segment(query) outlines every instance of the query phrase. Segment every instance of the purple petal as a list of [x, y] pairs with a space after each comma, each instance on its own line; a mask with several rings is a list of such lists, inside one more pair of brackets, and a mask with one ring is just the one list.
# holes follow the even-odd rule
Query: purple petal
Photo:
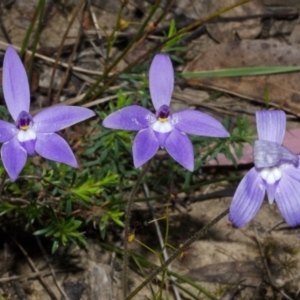
[[257, 111], [256, 114], [256, 118], [258, 135], [260, 140], [270, 141], [271, 142], [275, 142], [279, 144], [282, 144], [283, 139], [286, 129], [286, 116], [284, 112], [280, 110], [270, 111], [264, 110], [262, 111]]
[[77, 168], [78, 166], [76, 159], [70, 147], [66, 141], [56, 133], [46, 134], [39, 133], [37, 136], [35, 148], [36, 152], [43, 157], [51, 160], [64, 163], [73, 167]]
[[275, 196], [275, 200], [282, 215], [285, 220], [290, 226], [294, 227], [300, 224], [300, 186], [299, 182], [288, 176], [284, 174], [279, 182], [277, 192]]
[[244, 225], [250, 221], [257, 213], [261, 205], [264, 198], [265, 193], [265, 189], [261, 178], [259, 174], [253, 167], [245, 176], [240, 183], [236, 191], [230, 206], [229, 219], [236, 227], [240, 227]]
[[230, 135], [219, 121], [212, 117], [204, 113], [198, 111], [192, 110], [185, 110], [172, 114], [172, 122], [174, 122], [177, 129], [188, 134], [192, 134], [201, 136], [218, 137], [229, 137]]
[[134, 164], [135, 168], [138, 168], [150, 159], [155, 155], [159, 147], [158, 141], [153, 130], [150, 128], [148, 128], [143, 130], [139, 131], [134, 140], [132, 149], [133, 151], [133, 156]]
[[268, 199], [269, 204], [273, 204], [277, 190], [279, 181], [274, 182], [276, 183], [270, 184], [265, 183], [265, 186]]
[[6, 143], [4, 143], [1, 149], [1, 155], [4, 167], [6, 170], [11, 180], [11, 181], [15, 181], [23, 168], [25, 164], [27, 159], [27, 155], [26, 151], [22, 148], [16, 136], [13, 139]]
[[34, 156], [35, 154], [35, 148], [36, 140], [34, 139], [30, 140], [29, 140], [22, 142], [20, 142], [20, 144], [26, 151], [29, 156]]
[[15, 125], [2, 120], [0, 120], [0, 143], [4, 143], [10, 140], [17, 134], [17, 130]]
[[155, 134], [159, 144], [159, 147], [163, 148], [165, 147], [165, 143], [167, 139], [170, 134], [170, 132], [164, 133], [162, 133], [154, 131]]
[[170, 134], [165, 143], [165, 148], [172, 158], [188, 170], [192, 172], [194, 169], [194, 153], [192, 144], [190, 140], [185, 133], [181, 132], [177, 129], [173, 129], [173, 130]]
[[149, 74], [149, 85], [152, 102], [157, 111], [162, 105], [169, 105], [171, 100], [172, 93], [174, 88], [174, 72], [173, 68], [172, 63], [168, 55], [164, 54], [157, 54], [154, 58], [151, 64]]
[[153, 122], [156, 120], [155, 115], [145, 108], [140, 106], [132, 105], [134, 106], [129, 106], [119, 110], [111, 114], [105, 118], [102, 124], [105, 127], [114, 129], [129, 130], [135, 130], [137, 131], [146, 128]]
[[300, 166], [299, 164], [296, 168], [294, 165], [290, 165], [287, 164], [283, 165], [282, 164], [281, 168], [285, 174], [289, 176], [298, 181], [300, 181]]
[[9, 111], [14, 120], [16, 121], [21, 111], [29, 112], [30, 102], [30, 93], [29, 89], [28, 78], [24, 67], [17, 53], [13, 47], [9, 46], [6, 51], [4, 58], [3, 67], [3, 91], [6, 103]]
[[33, 117], [34, 124], [34, 128], [36, 132], [45, 133], [52, 133], [73, 125], [77, 123], [85, 120], [95, 115], [95, 113], [91, 110], [86, 108], [74, 106], [54, 106], [43, 110]]

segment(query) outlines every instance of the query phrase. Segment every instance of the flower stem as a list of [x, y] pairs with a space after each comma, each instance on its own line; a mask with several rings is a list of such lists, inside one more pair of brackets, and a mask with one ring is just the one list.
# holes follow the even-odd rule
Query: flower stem
[[148, 161], [137, 179], [129, 198], [125, 210], [125, 221], [124, 240], [124, 244], [123, 265], [123, 276], [122, 280], [123, 286], [123, 296], [124, 300], [127, 296], [128, 286], [128, 244], [127, 237], [129, 236], [130, 232], [131, 207], [136, 193], [141, 182], [150, 167], [151, 161], [152, 160]]
[[[135, 43], [142, 37], [144, 30], [159, 7], [161, 0], [156, 0], [155, 4], [152, 7], [148, 15], [136, 34], [135, 35], [130, 41], [128, 45], [126, 47], [117, 58], [113, 61], [111, 65], [107, 67], [104, 73], [100, 76], [86, 93], [82, 100], [80, 101], [84, 101], [91, 96], [91, 95], [95, 90], [95, 89], [99, 87], [100, 82], [104, 82], [108, 79], [109, 74], [115, 67], [132, 48]], [[105, 87], [103, 87], [96, 93], [95, 97], [102, 93], [109, 84], [105, 84]]]
[[[233, 9], [234, 8], [250, 2], [252, 0], [243, 0], [230, 6], [224, 8], [202, 19], [198, 20], [176, 32], [175, 34], [169, 37], [158, 43], [153, 47], [140, 56], [138, 56], [136, 60], [129, 64], [122, 70], [115, 73], [112, 77], [107, 80], [103, 86], [96, 93], [93, 97], [96, 97], [102, 93], [106, 88], [114, 83], [120, 75], [127, 72], [147, 58], [153, 53], [154, 53], [160, 49], [166, 44], [176, 38], [177, 38], [183, 34], [185, 34], [193, 29], [198, 27], [219, 16], [224, 13]], [[139, 31], [134, 38], [126, 48], [121, 54], [106, 71], [102, 76], [100, 76], [93, 86], [88, 90], [84, 97], [81, 101], [86, 100], [99, 85], [100, 82], [106, 80], [110, 71], [112, 71], [115, 66], [127, 53], [131, 48], [135, 42], [137, 42], [140, 38], [144, 38], [141, 35], [145, 27], [141, 27]], [[143, 25], [150, 20], [150, 16], [152, 17], [157, 7], [155, 3], [147, 19]], [[167, 9], [172, 8], [168, 6]]]
[[165, 261], [162, 265], [151, 273], [150, 276], [143, 281], [134, 291], [130, 293], [128, 297], [125, 298], [125, 300], [129, 300], [133, 298], [140, 290], [150, 282], [161, 272], [173, 261], [183, 252], [187, 250], [190, 246], [193, 243], [200, 238], [206, 235], [209, 230], [219, 221], [225, 216], [229, 213], [229, 208], [227, 208], [227, 209], [218, 215], [218, 216], [208, 223], [198, 231], [191, 237], [169, 257], [169, 259]]
[[0, 179], [0, 192], [2, 193], [5, 181], [6, 180], [8, 176], [7, 177], [7, 172], [4, 171], [1, 176]]

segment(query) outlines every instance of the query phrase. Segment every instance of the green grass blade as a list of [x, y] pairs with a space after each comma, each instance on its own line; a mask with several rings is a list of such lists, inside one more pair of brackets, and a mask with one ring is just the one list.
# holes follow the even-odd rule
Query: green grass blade
[[254, 67], [238, 68], [222, 69], [206, 71], [196, 72], [186, 72], [179, 75], [180, 77], [187, 78], [204, 78], [225, 77], [248, 76], [257, 76], [277, 74], [283, 73], [296, 72], [300, 71], [300, 66], [274, 66], [272, 67]]

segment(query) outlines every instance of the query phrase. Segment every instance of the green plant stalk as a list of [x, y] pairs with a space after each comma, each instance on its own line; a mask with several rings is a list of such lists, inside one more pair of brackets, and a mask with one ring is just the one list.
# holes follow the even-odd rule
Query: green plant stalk
[[224, 69], [212, 70], [197, 72], [191, 72], [181, 73], [179, 77], [188, 78], [205, 78], [226, 77], [249, 76], [260, 76], [278, 74], [283, 73], [296, 72], [300, 72], [300, 66], [270, 66], [268, 67], [264, 66], [262, 67], [254, 67], [234, 68]]
[[33, 69], [33, 64], [37, 47], [42, 29], [43, 23], [44, 14], [45, 4], [45, 0], [40, 0], [38, 5], [39, 17], [37, 28], [34, 38], [32, 48], [32, 53], [30, 59], [28, 71], [28, 76], [29, 80], [31, 80]]
[[[163, 12], [153, 24], [153, 29], [158, 25], [161, 20], [162, 22], [162, 20], [166, 15], [170, 9], [173, 5], [175, 1], [176, 0], [170, 0], [167, 7], [163, 9]], [[144, 40], [148, 34], [146, 33], [143, 38], [142, 40]]]
[[[225, 178], [223, 177], [215, 179], [207, 180], [203, 182], [198, 183], [183, 189], [178, 192], [178, 193], [194, 191], [195, 190], [214, 183], [218, 183], [224, 181], [238, 181], [244, 176], [240, 175], [236, 175], [234, 176], [227, 177]], [[164, 195], [152, 196], [148, 198], [138, 198], [133, 200], [133, 202], [144, 202], [152, 200], [159, 200], [166, 199], [168, 196], [168, 194], [162, 194]], [[118, 201], [114, 202], [114, 206], [116, 204], [123, 204], [128, 201], [124, 200], [121, 200], [123, 201]]]
[[124, 239], [124, 244], [123, 265], [123, 276], [122, 280], [123, 286], [123, 296], [124, 300], [127, 296], [128, 288], [128, 253], [129, 255], [127, 237], [129, 236], [130, 232], [130, 227], [131, 209], [134, 197], [142, 180], [150, 167], [151, 161], [150, 159], [146, 164], [139, 176], [135, 184], [128, 200], [128, 202], [125, 209], [125, 218]]
[[217, 17], [224, 13], [229, 11], [237, 7], [245, 4], [252, 1], [253, 0], [243, 0], [230, 6], [224, 8], [202, 19], [197, 21], [178, 31], [176, 34], [164, 41], [164, 44], [177, 37], [180, 35], [185, 33], [211, 20], [212, 19]]
[[[146, 274], [142, 265], [141, 263], [140, 265], [140, 261], [139, 258], [135, 256], [136, 255], [132, 253], [131, 257], [134, 261], [135, 263], [138, 267], [143, 276], [146, 277]], [[155, 293], [153, 288], [151, 284], [150, 286], [151, 291], [152, 295], [152, 298], [155, 299]]]
[[30, 23], [24, 39], [22, 44], [20, 53], [21, 59], [25, 55], [26, 49], [28, 45], [30, 36], [32, 32], [36, 21], [39, 14], [39, 7], [38, 5], [35, 11], [32, 19]]
[[156, 256], [161, 260], [161, 255], [158, 253], [153, 249], [148, 246], [139, 240], [135, 239], [135, 241], [150, 252]]
[[199, 296], [198, 296], [194, 294], [188, 289], [177, 283], [176, 282], [176, 286], [183, 291], [193, 299], [195, 300], [199, 300]]
[[8, 178], [7, 172], [5, 171], [3, 171], [2, 175], [0, 177], [0, 191], [1, 195], [4, 187], [5, 180]]
[[123, 11], [127, 4], [125, 0], [124, 2], [121, 2], [121, 7], [118, 12], [116, 24], [109, 38], [109, 40], [107, 44], [106, 52], [105, 63], [105, 67], [106, 69], [106, 65], [109, 60], [110, 54], [113, 44], [115, 40], [116, 39], [115, 34], [120, 23]]
[[[76, 40], [73, 47], [72, 51], [68, 58], [67, 65], [68, 63], [68, 67], [66, 69], [62, 79], [58, 88], [58, 90], [54, 98], [53, 103], [56, 104], [59, 102], [59, 98], [63, 89], [64, 86], [69, 76], [73, 60], [79, 45], [83, 29], [81, 24], [79, 27], [77, 34]], [[83, 13], [84, 8], [85, 0], [82, 0], [82, 4], [79, 6], [82, 7], [82, 11], [79, 10], [77, 13], [77, 11], [75, 12], [76, 16], [80, 19], [80, 23], [82, 23], [83, 16], [84, 12]], [[78, 16], [79, 12], [81, 12], [81, 16], [80, 17]], [[50, 98], [47, 99], [50, 101]]]
[[[162, 294], [163, 288], [165, 284], [165, 279], [167, 276], [167, 270], [168, 272], [167, 268], [165, 269], [164, 269], [162, 273], [162, 277], [159, 289], [157, 293], [158, 295], [157, 299], [162, 299]], [[168, 287], [166, 283], [167, 288], [168, 290]]]
[[[105, 70], [104, 74], [100, 76], [92, 86], [86, 93], [82, 100], [83, 101], [85, 101], [94, 91], [97, 88], [101, 81], [105, 80], [108, 76], [109, 74], [114, 68], [129, 51], [135, 42], [139, 39], [147, 25], [149, 21], [152, 17], [156, 11], [156, 10], [159, 6], [161, 0], [159, 0], [152, 6], [151, 10], [146, 19], [135, 36], [129, 43], [127, 46], [111, 65]], [[103, 88], [102, 87], [101, 92], [98, 92], [96, 96], [100, 94], [103, 90]]]
[[221, 213], [215, 218], [198, 231], [181, 246], [183, 247], [178, 248], [163, 264], [151, 273], [138, 287], [125, 298], [125, 300], [129, 300], [131, 299], [150, 282], [160, 273], [173, 261], [183, 252], [187, 250], [191, 245], [193, 243], [200, 238], [206, 235], [209, 230], [219, 221], [228, 214], [229, 210], [229, 208], [226, 209], [226, 210]]
[[[167, 274], [176, 278], [182, 281], [191, 285], [197, 289], [212, 300], [216, 299], [213, 295], [204, 288], [197, 284], [194, 284], [193, 280], [188, 279], [184, 276], [180, 275], [175, 272], [174, 272], [167, 270]], [[157, 268], [159, 267], [155, 264], [146, 259], [142, 256], [140, 254], [132, 253], [132, 258], [137, 265], [140, 270], [143, 267], [152, 268], [150, 269]], [[102, 247], [106, 249], [122, 255], [123, 251], [123, 250], [120, 249], [106, 243], [100, 243]], [[179, 288], [182, 288], [180, 284], [176, 283]], [[197, 296], [196, 299], [200, 299]]]
[[85, 0], [82, 0], [82, 1], [76, 8], [68, 25], [65, 32], [64, 33], [56, 55], [55, 62], [53, 68], [52, 74], [51, 75], [49, 87], [47, 95], [48, 106], [50, 105], [50, 101], [52, 90], [54, 79], [58, 63], [63, 47], [65, 41], [70, 30], [80, 11], [83, 7], [85, 3]]
[[168, 245], [169, 228], [169, 199], [166, 206], [166, 226], [165, 239], [164, 243], [166, 248], [166, 245]]
[[[151, 223], [153, 222], [155, 227], [157, 236], [160, 246], [162, 255], [161, 260], [162, 258], [161, 264], [165, 259], [166, 261], [169, 257], [166, 244], [167, 243], [169, 227], [166, 231], [168, 231], [167, 232], [164, 238], [163, 237], [158, 221], [158, 220], [163, 219], [166, 219], [167, 224], [166, 225], [167, 228], [169, 226], [168, 220], [168, 216], [169, 217], [167, 213], [162, 217], [158, 219], [155, 216], [155, 214], [152, 206], [150, 202], [150, 201], [147, 202], [148, 206], [151, 212], [151, 215], [153, 219]], [[163, 278], [160, 285], [160, 288], [158, 292], [159, 294], [158, 298], [161, 299], [162, 295], [163, 288], [165, 283], [164, 279], [166, 275], [165, 271], [167, 271], [172, 268], [170, 266], [163, 272], [162, 277]], [[176, 299], [179, 299], [180, 297], [178, 290], [174, 282], [172, 276], [170, 279], [173, 292]], [[148, 186], [145, 182], [143, 185], [145, 194], [148, 198], [150, 195], [148, 187]], [[168, 207], [165, 208], [168, 210]]]
[[[169, 199], [166, 208], [165, 218], [166, 220], [166, 229], [164, 241], [164, 248], [162, 248], [162, 253], [164, 254], [165, 249], [168, 242], [169, 230], [169, 215], [168, 211], [169, 205]], [[164, 279], [166, 276], [166, 272], [170, 271], [169, 270], [169, 268], [166, 268], [163, 273], [162, 275], [162, 279], [160, 289], [160, 295], [159, 299], [163, 298], [162, 297], [162, 292], [164, 284]], [[174, 284], [175, 284], [173, 280], [171, 278], [171, 283]], [[173, 292], [175, 292], [174, 290], [173, 288]], [[166, 258], [165, 256], [162, 257]], [[167, 255], [167, 252], [166, 253]], [[163, 261], [162, 262], [163, 264]]]
[[[234, 8], [242, 5], [253, 0], [244, 0], [235, 4], [220, 10], [212, 14], [207, 17], [197, 21], [179, 31], [172, 36], [150, 49], [144, 54], [137, 58], [137, 59], [122, 70], [111, 77], [96, 94], [95, 97], [102, 93], [107, 87], [114, 83], [117, 78], [122, 74], [129, 71], [131, 69], [136, 65], [150, 56], [154, 52], [162, 48], [165, 44], [195, 28], [200, 26], [209, 21]], [[87, 92], [82, 100], [84, 100], [91, 95], [100, 82], [104, 78], [103, 74], [96, 82]], [[122, 55], [121, 60], [127, 52]], [[111, 68], [108, 70], [110, 71], [113, 69]], [[96, 84], [97, 82], [97, 86], [95, 86]], [[131, 48], [131, 43], [130, 46]]]
[[215, 296], [210, 293], [199, 285], [197, 284], [193, 281], [184, 276], [183, 276], [171, 271], [168, 272], [168, 273], [173, 276], [182, 281], [189, 284], [198, 290], [206, 296], [210, 298], [212, 300], [218, 300]]

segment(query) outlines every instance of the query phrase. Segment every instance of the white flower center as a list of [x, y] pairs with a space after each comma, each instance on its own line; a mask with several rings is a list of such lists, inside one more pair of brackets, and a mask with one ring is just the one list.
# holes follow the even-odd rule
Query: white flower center
[[30, 129], [24, 130], [19, 130], [18, 135], [17, 133], [17, 137], [20, 143], [25, 142], [31, 140], [35, 140], [36, 138], [36, 134], [33, 130], [29, 128]]
[[282, 175], [282, 171], [280, 168], [276, 167], [273, 167], [269, 168], [265, 168], [261, 170], [260, 175], [268, 184], [273, 184], [280, 179], [281, 179]]
[[156, 120], [151, 126], [154, 131], [161, 133], [167, 133], [173, 130], [173, 126], [172, 125], [169, 121], [170, 120], [164, 121]]

